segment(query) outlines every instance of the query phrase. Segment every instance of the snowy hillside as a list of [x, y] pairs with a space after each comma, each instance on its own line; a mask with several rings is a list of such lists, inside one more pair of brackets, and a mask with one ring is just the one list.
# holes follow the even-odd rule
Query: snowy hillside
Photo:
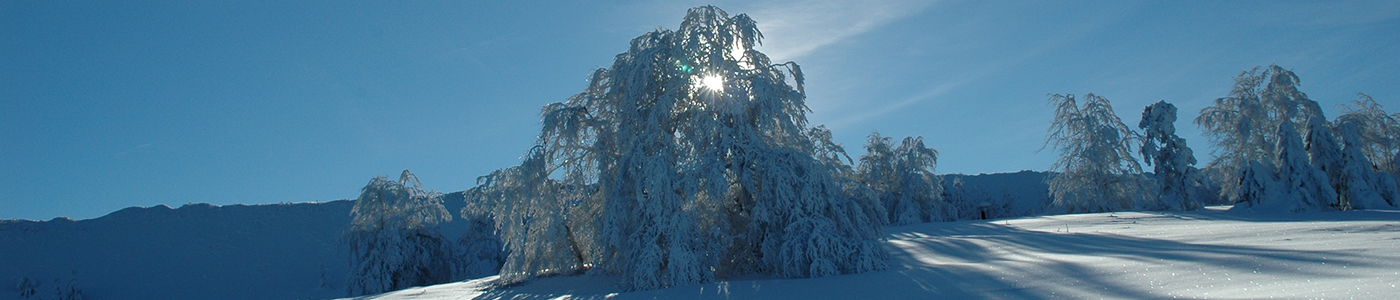
[[[207, 204], [188, 204], [176, 209], [164, 205], [146, 208], [128, 208], [94, 219], [76, 221], [63, 218], [48, 221], [0, 220], [0, 293], [0, 299], [15, 299], [20, 293], [18, 286], [26, 277], [36, 284], [34, 297], [52, 300], [56, 288], [78, 287], [87, 299], [306, 299], [340, 297], [346, 295], [347, 256], [337, 240], [348, 223], [352, 201], [341, 200], [321, 203], [216, 206]], [[464, 206], [460, 192], [445, 195], [444, 203], [453, 213]], [[443, 224], [444, 233], [457, 236], [463, 233], [459, 221]]]
[[964, 181], [966, 193], [976, 201], [979, 196], [996, 202], [1005, 199], [1012, 199], [1011, 212], [1017, 215], [1034, 215], [1039, 214], [1049, 200], [1048, 187], [1045, 182], [1049, 173], [1024, 170], [1018, 172], [969, 175], [953, 174], [943, 175], [943, 181], [947, 183], [959, 178]]
[[806, 279], [777, 279], [753, 278], [622, 294], [608, 278], [584, 276], [545, 278], [511, 288], [488, 290], [493, 278], [405, 290], [357, 299], [558, 299], [694, 299], [973, 299], [1106, 298], [1129, 299], [1209, 298], [1221, 299], [1316, 298], [1396, 299], [1400, 292], [1400, 211], [1363, 211], [1261, 215], [1224, 211], [1228, 207], [1211, 207], [1205, 210], [1173, 214], [1130, 212], [1046, 216], [1002, 220], [931, 223], [889, 228], [886, 250], [894, 257], [889, 271]]

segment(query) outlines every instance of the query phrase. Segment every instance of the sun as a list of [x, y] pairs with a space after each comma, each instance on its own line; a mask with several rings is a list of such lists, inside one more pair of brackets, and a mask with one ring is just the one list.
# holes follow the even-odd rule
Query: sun
[[709, 75], [703, 77], [701, 81], [702, 86], [707, 89], [716, 92], [724, 92], [724, 79], [717, 75]]

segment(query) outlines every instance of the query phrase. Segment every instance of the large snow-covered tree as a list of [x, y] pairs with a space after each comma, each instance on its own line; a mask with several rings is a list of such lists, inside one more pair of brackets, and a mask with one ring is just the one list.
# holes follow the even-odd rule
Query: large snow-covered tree
[[885, 265], [879, 209], [846, 188], [832, 145], [807, 126], [803, 74], [795, 62], [775, 64], [754, 48], [762, 38], [755, 21], [743, 14], [731, 16], [712, 5], [690, 9], [677, 31], [659, 29], [633, 39], [629, 50], [616, 56], [612, 67], [594, 71], [587, 89], [564, 102], [549, 104], [542, 111], [543, 132], [523, 164], [485, 176], [471, 197], [488, 198], [478, 210], [490, 210], [509, 253], [501, 273], [505, 282], [519, 282], [535, 276], [586, 271], [620, 275], [623, 288], [634, 290], [703, 282], [722, 277], [762, 272], [787, 277], [813, 277], [882, 269]]
[[374, 178], [363, 188], [351, 211], [352, 222], [345, 231], [345, 237], [350, 253], [350, 270], [348, 288], [352, 295], [373, 294], [410, 287], [442, 283], [451, 280], [454, 267], [452, 246], [442, 235], [437, 226], [441, 222], [451, 221], [451, 216], [442, 205], [440, 193], [423, 190], [417, 177], [405, 170], [398, 181], [392, 181], [382, 176]]
[[1174, 124], [1177, 118], [1177, 107], [1164, 101], [1160, 101], [1144, 108], [1138, 127], [1145, 131], [1140, 150], [1145, 162], [1153, 168], [1160, 192], [1157, 209], [1189, 210], [1198, 208], [1202, 205], [1195, 193], [1198, 189], [1199, 173], [1193, 166], [1196, 162], [1193, 152], [1186, 144], [1185, 140], [1176, 135]]
[[1046, 146], [1054, 146], [1060, 157], [1051, 169], [1056, 173], [1048, 178], [1048, 183], [1052, 201], [1051, 206], [1066, 212], [1101, 212], [1137, 208], [1145, 195], [1140, 189], [1141, 168], [1131, 150], [1136, 134], [1117, 117], [1107, 99], [1090, 93], [1084, 96], [1084, 104], [1079, 106], [1073, 94], [1064, 95], [1056, 94], [1048, 96], [1050, 104], [1056, 106], [1054, 119], [1047, 133]]
[[1208, 164], [1215, 174], [1226, 174], [1222, 176], [1214, 176], [1222, 188], [1222, 196], [1234, 198], [1239, 194], [1236, 189], [1240, 171], [1252, 161], [1272, 161], [1277, 155], [1278, 137], [1275, 130], [1281, 122], [1289, 122], [1296, 128], [1306, 128], [1308, 118], [1323, 115], [1320, 106], [1297, 88], [1300, 83], [1298, 76], [1291, 71], [1272, 64], [1261, 72], [1259, 66], [1236, 76], [1233, 88], [1228, 96], [1216, 99], [1212, 105], [1202, 109], [1194, 122], [1203, 129], [1218, 151], [1216, 159]]

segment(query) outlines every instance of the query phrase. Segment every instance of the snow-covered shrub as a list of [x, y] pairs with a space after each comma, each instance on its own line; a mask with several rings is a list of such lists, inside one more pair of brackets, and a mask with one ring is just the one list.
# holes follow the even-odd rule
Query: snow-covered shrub
[[1278, 190], [1277, 186], [1279, 181], [1275, 175], [1275, 172], [1271, 164], [1258, 161], [1251, 161], [1248, 166], [1242, 169], [1237, 186], [1234, 190], [1239, 193], [1233, 197], [1238, 199], [1236, 204], [1233, 209], [1242, 209], [1256, 207], [1262, 207], [1270, 198], [1281, 194]]
[[345, 231], [345, 242], [349, 245], [350, 269], [348, 288], [352, 295], [373, 294], [410, 287], [447, 282], [452, 278], [452, 247], [442, 235], [437, 226], [440, 222], [451, 221], [451, 216], [440, 202], [441, 193], [422, 190], [417, 177], [405, 170], [397, 183], [382, 176], [374, 178], [363, 188], [351, 211], [352, 222]]
[[875, 208], [844, 177], [828, 138], [823, 142], [806, 123], [802, 72], [795, 62], [775, 64], [754, 48], [763, 36], [747, 15], [730, 16], [713, 5], [690, 9], [678, 30], [656, 30], [633, 39], [629, 50], [616, 56], [612, 67], [595, 71], [586, 90], [563, 102], [546, 105], [542, 111], [542, 133], [522, 164], [482, 178], [469, 197], [482, 201], [472, 210], [487, 212], [494, 220], [508, 254], [501, 271], [504, 283], [520, 282], [536, 276], [586, 271], [619, 275], [624, 289], [637, 290], [703, 282], [726, 276], [761, 273], [801, 277], [860, 272], [885, 268], [885, 253], [880, 243], [883, 229]]
[[1051, 169], [1057, 173], [1050, 176], [1047, 183], [1053, 199], [1051, 206], [1068, 213], [1111, 211], [1136, 208], [1141, 204], [1145, 195], [1139, 188], [1146, 183], [1140, 180], [1141, 169], [1131, 150], [1135, 134], [1115, 114], [1108, 100], [1090, 93], [1085, 96], [1085, 104], [1081, 107], [1077, 103], [1074, 95], [1050, 95], [1049, 102], [1057, 107], [1054, 120], [1048, 131], [1046, 145], [1054, 145], [1060, 157]]
[[1230, 176], [1211, 176], [1218, 180], [1217, 184], [1222, 187], [1222, 196], [1233, 197], [1242, 194], [1235, 190], [1242, 170], [1253, 161], [1273, 161], [1277, 156], [1278, 137], [1275, 130], [1281, 122], [1289, 122], [1297, 128], [1306, 127], [1309, 118], [1323, 116], [1320, 106], [1297, 88], [1299, 80], [1296, 74], [1275, 64], [1260, 72], [1260, 67], [1239, 74], [1234, 80], [1234, 86], [1228, 96], [1216, 99], [1212, 105], [1202, 109], [1194, 122], [1202, 128], [1218, 150], [1217, 158], [1207, 165], [1207, 169], [1221, 169], [1214, 174]]
[[1200, 176], [1193, 166], [1196, 162], [1192, 151], [1186, 144], [1185, 140], [1176, 135], [1174, 125], [1177, 118], [1177, 107], [1164, 101], [1160, 101], [1144, 108], [1138, 127], [1145, 131], [1140, 152], [1148, 166], [1154, 166], [1154, 174], [1160, 188], [1158, 203], [1154, 209], [1190, 210], [1201, 207], [1200, 198], [1195, 194], [1198, 190]]
[[935, 174], [937, 151], [924, 145], [921, 137], [907, 137], [895, 148], [890, 138], [880, 136], [877, 131], [870, 135], [866, 146], [867, 154], [861, 157], [857, 177], [869, 187], [880, 201], [887, 213], [886, 217], [891, 224], [903, 225], [933, 221], [943, 221], [955, 219], [958, 212], [949, 210], [955, 208], [947, 205], [943, 199], [941, 178]]

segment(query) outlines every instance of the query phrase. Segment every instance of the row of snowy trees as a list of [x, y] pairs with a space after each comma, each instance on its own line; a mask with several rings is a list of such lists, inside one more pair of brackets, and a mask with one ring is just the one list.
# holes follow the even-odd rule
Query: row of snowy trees
[[1216, 100], [1212, 106], [1204, 108], [1195, 122], [1203, 127], [1222, 153], [1208, 166], [1223, 188], [1220, 195], [1259, 209], [1294, 211], [1332, 209], [1345, 210], [1400, 205], [1395, 179], [1396, 140], [1400, 131], [1395, 115], [1387, 115], [1370, 97], [1363, 94], [1334, 121], [1328, 122], [1317, 103], [1297, 89], [1299, 78], [1293, 72], [1274, 65], [1261, 72], [1259, 68], [1239, 74], [1230, 95]]
[[[1274, 65], [1261, 72], [1258, 68], [1240, 74], [1229, 96], [1218, 99], [1193, 121], [1202, 127], [1220, 152], [1204, 170], [1196, 170], [1193, 152], [1175, 132], [1176, 107], [1163, 101], [1145, 107], [1139, 125], [1143, 135], [1131, 130], [1118, 119], [1107, 99], [1088, 93], [1081, 107], [1074, 95], [1050, 95], [1050, 101], [1057, 109], [1047, 136], [1046, 146], [1054, 146], [1060, 157], [1048, 182], [1053, 199], [1051, 206], [1067, 212], [1092, 212], [1128, 209], [1191, 210], [1215, 198], [1241, 203], [1240, 208], [1289, 211], [1374, 208], [1400, 205], [1395, 179], [1400, 152], [1400, 114], [1387, 115], [1373, 99], [1363, 94], [1333, 122], [1327, 122], [1318, 104], [1296, 88], [1300, 82], [1293, 72]], [[1136, 146], [1144, 161], [1155, 168], [1150, 176], [1144, 175], [1131, 149]]]

